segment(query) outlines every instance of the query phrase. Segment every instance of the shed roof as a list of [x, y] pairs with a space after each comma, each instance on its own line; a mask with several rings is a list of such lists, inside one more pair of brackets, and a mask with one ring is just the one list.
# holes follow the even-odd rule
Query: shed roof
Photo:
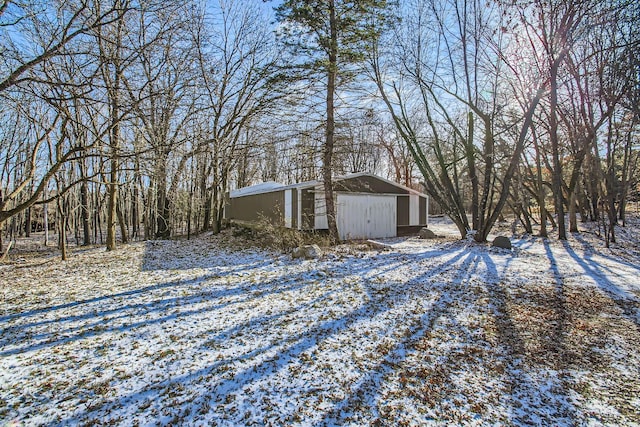
[[248, 196], [246, 195], [258, 194], [281, 190], [286, 185], [273, 181], [268, 181], [262, 183], [230, 191], [230, 197], [234, 198], [235, 197]]
[[[286, 185], [271, 181], [231, 191], [229, 196], [232, 198], [265, 193], [290, 189], [305, 189], [323, 185], [322, 181], [313, 180], [300, 183]], [[341, 176], [333, 177], [334, 182], [338, 182], [350, 179], [362, 177], [371, 177], [387, 183], [396, 187], [404, 190], [411, 194], [427, 197], [427, 195], [398, 183], [394, 182], [373, 174], [365, 172], [360, 172]]]

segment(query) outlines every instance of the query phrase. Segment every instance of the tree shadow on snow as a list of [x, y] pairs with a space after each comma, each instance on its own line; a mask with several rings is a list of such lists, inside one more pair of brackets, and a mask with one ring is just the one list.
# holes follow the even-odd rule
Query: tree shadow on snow
[[[506, 375], [507, 389], [510, 394], [511, 420], [515, 424], [534, 422], [536, 407], [518, 407], [517, 400], [527, 395], [539, 396], [538, 384], [529, 377], [521, 360], [526, 351], [526, 343], [508, 309], [510, 295], [501, 282], [502, 277], [486, 248], [469, 248], [456, 243], [445, 245], [416, 254], [389, 252], [363, 259], [331, 260], [308, 264], [311, 270], [323, 266], [331, 272], [328, 279], [339, 285], [305, 301], [291, 301], [270, 313], [256, 314], [247, 309], [247, 320], [206, 331], [205, 337], [193, 343], [197, 350], [213, 360], [204, 367], [178, 375], [167, 374], [158, 381], [124, 395], [106, 400], [76, 413], [57, 424], [68, 425], [94, 419], [107, 420], [119, 414], [136, 414], [151, 406], [158, 409], [170, 407], [177, 419], [188, 424], [203, 423], [206, 416], [224, 411], [230, 397], [249, 399], [254, 387], [302, 360], [304, 354], [321, 344], [405, 304], [410, 298], [433, 297], [433, 303], [421, 313], [415, 313], [398, 320], [410, 327], [402, 339], [396, 339], [390, 351], [361, 375], [346, 397], [333, 403], [321, 416], [325, 425], [339, 425], [348, 422], [354, 408], [361, 402], [381, 403], [383, 384], [402, 364], [408, 356], [420, 351], [418, 343], [426, 338], [440, 319], [447, 318], [455, 328], [456, 314], [452, 309], [454, 304], [465, 298], [470, 280], [477, 275], [480, 264], [486, 265], [487, 273], [495, 282], [485, 284], [497, 327], [498, 341], [504, 349], [510, 366]], [[65, 338], [58, 339], [44, 333], [37, 343], [11, 349], [9, 354], [57, 345], [107, 332], [131, 333], [138, 328], [202, 315], [217, 316], [216, 311], [234, 304], [258, 305], [263, 298], [293, 291], [304, 291], [309, 285], [308, 270], [293, 274], [285, 265], [277, 278], [257, 283], [246, 281], [236, 286], [225, 287], [225, 275], [236, 274], [244, 268], [238, 265], [227, 270], [229, 258], [219, 270], [209, 265], [211, 273], [186, 282], [166, 282], [146, 291], [161, 292], [168, 288], [190, 289], [200, 286], [192, 295], [159, 295], [145, 302], [117, 302], [97, 314], [88, 310], [84, 313], [64, 317], [59, 320], [70, 324], [55, 333]], [[348, 292], [352, 285], [344, 281], [348, 277], [360, 277], [365, 297], [361, 304], [333, 317], [321, 318], [304, 327], [298, 327], [290, 318], [313, 312], [314, 307], [330, 307], [336, 292]], [[247, 331], [264, 335], [257, 345], [248, 347], [233, 355], [214, 358], [210, 343], [223, 346], [236, 335]], [[558, 406], [549, 413], [572, 424], [572, 407], [560, 398]], [[562, 313], [558, 313], [555, 342], [562, 346], [565, 327]], [[151, 320], [141, 319], [126, 325], [116, 322], [130, 315], [129, 310], [139, 317], [154, 313]], [[393, 277], [394, 269], [411, 265], [412, 277]], [[283, 423], [300, 407], [278, 408]], [[260, 268], [270, 261], [256, 258], [249, 268]], [[561, 282], [556, 282], [556, 294], [562, 308], [563, 299]], [[76, 327], [73, 322], [96, 318], [88, 327]], [[445, 387], [456, 390], [456, 378], [447, 377]], [[17, 325], [25, 328], [42, 326], [42, 320], [34, 318], [32, 325]], [[454, 271], [453, 276], [440, 281], [439, 274]], [[283, 325], [291, 328], [293, 333], [281, 335]], [[108, 301], [108, 296], [84, 304]], [[103, 328], [95, 332], [90, 329], [101, 323]], [[188, 390], [177, 397], [173, 390]], [[233, 374], [233, 367], [239, 363], [243, 366]], [[253, 412], [262, 412], [261, 407], [252, 406]], [[443, 357], [455, 358], [457, 353], [453, 352]], [[169, 313], [178, 306], [185, 310]], [[271, 390], [276, 396], [282, 390]], [[380, 293], [382, 287], [390, 293]], [[545, 402], [532, 401], [541, 406]]]
[[[385, 382], [393, 373], [399, 369], [409, 356], [419, 351], [419, 345], [422, 340], [428, 337], [437, 322], [445, 316], [450, 317], [449, 311], [456, 297], [473, 271], [472, 256], [463, 249], [446, 261], [411, 280], [415, 283], [428, 282], [432, 280], [433, 275], [444, 271], [452, 265], [461, 261], [461, 265], [457, 270], [450, 289], [441, 289], [432, 305], [430, 310], [419, 316], [411, 319], [403, 319], [405, 323], [412, 324], [411, 332], [405, 339], [397, 340], [395, 344], [373, 369], [364, 374], [352, 390], [350, 395], [333, 405], [333, 408], [324, 413], [322, 425], [332, 426], [353, 422], [354, 411], [369, 403], [377, 406], [372, 411], [374, 416], [378, 417], [378, 423], [387, 424], [390, 420], [381, 421], [380, 406], [384, 404], [382, 390]], [[419, 423], [428, 420], [412, 420]], [[445, 353], [439, 357], [448, 357]]]
[[[555, 283], [553, 299], [545, 301], [545, 308], [552, 308], [554, 312], [554, 326], [551, 336], [535, 336], [540, 332], [528, 330], [527, 325], [518, 324], [514, 319], [511, 308], [513, 302], [528, 305], [528, 301], [514, 301], [497, 272], [496, 265], [487, 253], [482, 253], [481, 257], [490, 274], [498, 279], [493, 283], [487, 283], [499, 343], [505, 351], [509, 367], [507, 371], [507, 389], [510, 393], [511, 405], [511, 421], [525, 425], [537, 424], [544, 420], [544, 423], [574, 425], [575, 409], [568, 399], [570, 391], [563, 378], [570, 359], [567, 354], [565, 342], [567, 310], [562, 282], [554, 270]], [[529, 334], [535, 339], [542, 341], [542, 348], [537, 351], [554, 360], [553, 368], [559, 371], [559, 384], [555, 384], [554, 401], [547, 401], [540, 393], [542, 387], [531, 376], [527, 369], [535, 361], [527, 359], [529, 349], [525, 338], [521, 335], [520, 329]], [[533, 312], [524, 315], [536, 316]]]
[[[610, 267], [594, 260], [593, 255], [595, 251], [592, 245], [585, 240], [581, 235], [575, 233], [574, 237], [583, 246], [584, 258], [577, 254], [570, 242], [566, 241], [561, 242], [566, 252], [576, 263], [583, 271], [587, 275], [595, 282], [599, 289], [615, 303], [621, 310], [626, 318], [635, 324], [636, 328], [640, 331], [640, 301], [632, 294], [622, 289], [608, 277], [612, 275], [616, 277], [619, 273]], [[603, 255], [604, 258], [619, 264], [624, 268], [635, 270], [640, 274], [640, 269], [636, 266], [629, 264], [622, 260]]]
[[[245, 262], [239, 263], [237, 254], [223, 251], [217, 251], [209, 255], [190, 257], [186, 259], [182, 256], [177, 260], [171, 257], [167, 257], [166, 248], [162, 243], [171, 244], [176, 248], [184, 246], [184, 242], [164, 241], [159, 242], [150, 241], [146, 242], [141, 269], [145, 271], [164, 271], [200, 268], [207, 269], [211, 273], [203, 275], [201, 279], [196, 279], [189, 281], [171, 280], [144, 286], [134, 289], [56, 305], [0, 316], [0, 322], [5, 322], [23, 318], [35, 318], [40, 315], [44, 315], [49, 313], [91, 305], [97, 305], [121, 298], [132, 298], [164, 289], [173, 289], [177, 287], [189, 285], [204, 279], [228, 276], [236, 273], [240, 274], [248, 270], [270, 266], [274, 260], [267, 254], [259, 252], [243, 253], [242, 258]], [[43, 323], [50, 323], [59, 320], [57, 318], [50, 321], [42, 320]], [[32, 326], [38, 325], [35, 322]]]
[[[197, 370], [184, 375], [168, 378], [149, 387], [111, 401], [83, 413], [77, 413], [62, 424], [72, 423], [82, 420], [87, 416], [96, 417], [121, 406], [138, 407], [149, 401], [162, 402], [165, 398], [163, 391], [179, 388], [194, 389], [198, 383], [207, 382], [210, 393], [205, 393], [188, 400], [179, 408], [172, 408], [181, 413], [184, 422], [198, 423], [198, 411], [192, 411], [193, 406], [206, 410], [225, 403], [230, 395], [241, 394], [255, 382], [275, 374], [301, 358], [303, 353], [315, 347], [320, 343], [375, 316], [381, 315], [398, 304], [398, 300], [377, 292], [377, 287], [366, 289], [367, 300], [360, 306], [336, 318], [314, 323], [308, 328], [278, 340], [262, 339], [268, 344], [237, 355], [219, 360], [202, 369]], [[258, 317], [240, 324], [233, 325], [222, 331], [210, 331], [208, 340], [222, 342], [240, 331], [254, 329], [262, 330], [267, 335], [275, 320], [330, 299], [333, 291], [329, 291], [310, 301], [273, 314]], [[394, 295], [405, 298], [409, 297], [411, 289], [434, 272], [441, 271], [448, 267], [438, 263], [409, 282], [395, 284]], [[334, 280], [344, 277], [359, 274], [371, 268], [367, 259], [363, 259], [333, 277]], [[247, 368], [236, 373], [229, 379], [220, 373], [237, 362], [251, 362]], [[426, 326], [426, 317], [438, 317], [425, 313], [417, 322]], [[382, 254], [379, 261], [383, 265], [393, 256]], [[462, 256], [462, 251], [447, 260], [452, 263]], [[416, 331], [413, 338], [417, 339], [427, 329], [422, 326], [421, 332]], [[366, 286], [372, 282], [368, 279], [364, 281]], [[407, 346], [404, 342], [397, 346]], [[427, 252], [422, 256], [429, 257]]]
[[[56, 306], [39, 309], [0, 319], [2, 330], [0, 337], [0, 356], [7, 356], [56, 346], [80, 340], [85, 340], [111, 333], [124, 333], [141, 328], [180, 320], [192, 316], [215, 312], [230, 305], [246, 303], [258, 292], [264, 296], [288, 292], [305, 287], [304, 277], [288, 277], [286, 281], [279, 277], [255, 283], [248, 280], [234, 286], [226, 285], [227, 276], [235, 273], [231, 271], [226, 273], [216, 273], [208, 274], [189, 280], [168, 281], [139, 289]], [[76, 308], [81, 313], [67, 314], [63, 309]], [[43, 314], [59, 311], [61, 315], [44, 318]], [[17, 324], [9, 324], [14, 319], [22, 320]], [[19, 339], [26, 334], [29, 339]], [[221, 303], [210, 303], [223, 300]]]

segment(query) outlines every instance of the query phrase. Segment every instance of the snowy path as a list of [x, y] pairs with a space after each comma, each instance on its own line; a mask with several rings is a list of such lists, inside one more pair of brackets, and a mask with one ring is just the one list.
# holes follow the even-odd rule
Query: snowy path
[[0, 420], [35, 425], [115, 424], [120, 425], [490, 425], [616, 425], [640, 423], [639, 270], [637, 259], [623, 260], [609, 253], [594, 253], [589, 243], [574, 239], [564, 245], [532, 238], [517, 241], [513, 253], [447, 239], [429, 242], [412, 239], [394, 239], [392, 252], [361, 251], [345, 245], [318, 261], [295, 261], [284, 255], [255, 251], [232, 252], [222, 249], [215, 238], [207, 236], [190, 241], [150, 242], [130, 245], [111, 254], [97, 248], [74, 254], [70, 261], [0, 266], [0, 379]]

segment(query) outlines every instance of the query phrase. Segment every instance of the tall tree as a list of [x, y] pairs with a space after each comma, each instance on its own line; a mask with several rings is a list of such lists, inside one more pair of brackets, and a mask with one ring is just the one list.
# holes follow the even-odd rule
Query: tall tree
[[620, 60], [621, 46], [618, 42], [620, 15], [633, 7], [633, 2], [612, 0], [608, 1], [590, 0], [537, 0], [524, 6], [519, 12], [529, 43], [529, 55], [535, 59], [534, 63], [540, 74], [548, 82], [547, 101], [544, 107], [543, 120], [536, 125], [546, 129], [549, 156], [545, 160], [551, 173], [551, 185], [557, 219], [558, 239], [567, 239], [565, 212], [569, 209], [570, 231], [577, 231], [576, 209], [578, 188], [584, 163], [592, 170], [586, 180], [590, 188], [594, 218], [597, 213], [600, 174], [598, 138], [601, 129], [610, 119], [625, 92], [625, 79], [613, 78], [611, 71]]
[[282, 34], [286, 44], [297, 54], [306, 56], [305, 60], [299, 60], [294, 64], [302, 77], [308, 78], [320, 74], [325, 76], [325, 132], [322, 153], [322, 179], [324, 188], [326, 213], [330, 237], [334, 241], [339, 240], [337, 228], [332, 179], [335, 138], [335, 98], [339, 85], [353, 76], [353, 65], [363, 62], [371, 42], [379, 38], [381, 31], [390, 20], [389, 10], [390, 6], [386, 0], [286, 0], [275, 9], [282, 26]]
[[[404, 25], [392, 37], [391, 48], [386, 51], [377, 46], [371, 58], [371, 75], [400, 135], [410, 150], [425, 180], [426, 190], [456, 225], [463, 239], [472, 229], [475, 241], [484, 242], [510, 196], [511, 181], [516, 174], [535, 110], [544, 92], [544, 81], [529, 86], [522, 104], [522, 112], [515, 117], [505, 113], [511, 109], [509, 80], [523, 78], [516, 61], [506, 55], [513, 41], [504, 35], [514, 24], [509, 13], [497, 3], [457, 0], [442, 1], [416, 0], [403, 17]], [[471, 224], [469, 224], [466, 194], [471, 194]]]
[[[86, 151], [86, 146], [67, 144], [68, 139], [60, 128], [65, 121], [59, 118], [69, 115], [62, 111], [51, 111], [41, 106], [34, 107], [41, 110], [36, 117], [32, 116], [32, 107], [23, 101], [47, 100], [55, 89], [76, 88], [80, 91], [90, 90], [92, 77], [91, 61], [81, 59], [88, 51], [86, 42], [88, 34], [120, 20], [129, 13], [128, 3], [117, 1], [103, 2], [97, 7], [98, 2], [62, 0], [55, 2], [27, 1], [3, 1], [0, 8], [0, 103], [5, 105], [31, 124], [25, 130], [28, 135], [24, 148], [28, 159], [15, 165], [23, 171], [11, 181], [3, 179], [0, 199], [0, 229], [6, 220], [31, 208], [34, 204], [43, 202], [42, 198], [56, 174], [66, 163], [74, 161]], [[77, 58], [78, 70], [73, 77], [62, 82], [56, 78], [52, 79], [50, 71], [54, 69], [62, 62], [74, 62]], [[51, 139], [57, 139], [52, 153], [44, 142]], [[11, 147], [10, 151], [3, 152], [1, 156], [10, 159], [9, 152], [17, 147]], [[75, 184], [70, 183], [61, 189], [65, 192]], [[57, 197], [60, 193], [55, 193], [49, 199]]]
[[[187, 29], [190, 10], [179, 4], [166, 3], [161, 7], [141, 11], [139, 15], [138, 30], [131, 42], [139, 52], [128, 73], [123, 76], [123, 82], [130, 99], [136, 121], [141, 124], [140, 135], [145, 144], [138, 149], [150, 150], [154, 163], [152, 180], [156, 199], [155, 226], [155, 237], [168, 239], [171, 235], [171, 209], [173, 202], [172, 197], [181, 178], [191, 153], [185, 146], [188, 139], [193, 139], [187, 127], [197, 110], [198, 97], [195, 88], [196, 67], [191, 58], [197, 57], [194, 45]], [[170, 165], [171, 155], [177, 152], [182, 148], [173, 180], [170, 179]]]
[[[119, 152], [122, 142], [121, 123], [123, 116], [123, 76], [127, 63], [124, 52], [125, 46], [124, 42], [126, 29], [124, 20], [120, 19], [109, 25], [98, 28], [96, 32], [96, 39], [99, 49], [99, 57], [101, 65], [102, 77], [104, 81], [109, 107], [110, 130], [109, 135], [109, 176], [108, 180], [107, 229], [106, 249], [110, 251], [116, 249], [116, 229], [119, 180]], [[120, 8], [129, 0], [115, 0]], [[101, 5], [97, 5], [98, 13], [101, 9]]]
[[196, 61], [199, 75], [198, 79], [202, 97], [199, 104], [203, 113], [199, 122], [202, 152], [199, 179], [200, 194], [203, 202], [203, 228], [219, 232], [222, 224], [225, 192], [229, 190], [230, 172], [237, 163], [239, 142], [246, 135], [245, 131], [258, 116], [273, 106], [275, 101], [282, 95], [275, 67], [279, 56], [272, 33], [267, 26], [267, 21], [257, 5], [237, 0], [209, 2], [209, 13], [201, 15], [203, 19], [191, 28], [197, 51]]

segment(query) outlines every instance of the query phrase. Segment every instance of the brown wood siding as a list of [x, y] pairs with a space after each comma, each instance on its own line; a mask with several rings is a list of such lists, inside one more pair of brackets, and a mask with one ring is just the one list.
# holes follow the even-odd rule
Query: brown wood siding
[[230, 199], [230, 212], [229, 219], [233, 220], [253, 222], [258, 222], [265, 219], [276, 225], [283, 226], [284, 222], [283, 218], [284, 212], [284, 191], [272, 192], [238, 197]]
[[301, 208], [302, 212], [301, 219], [301, 229], [306, 230], [313, 230], [315, 226], [315, 217], [314, 213], [315, 205], [315, 200], [313, 191], [310, 189], [303, 189], [300, 196], [301, 198]]
[[396, 196], [397, 204], [397, 226], [402, 226], [409, 225], [410, 217], [410, 211], [409, 213], [410, 205], [410, 200], [409, 196]]
[[291, 193], [292, 208], [291, 212], [292, 216], [291, 222], [291, 226], [294, 230], [298, 228], [298, 190], [294, 188], [290, 190], [292, 194]]
[[334, 185], [336, 191], [363, 193], [394, 194], [409, 194], [408, 191], [390, 184], [382, 180], [369, 176], [362, 176], [338, 181]]
[[427, 215], [426, 202], [427, 202], [425, 197], [420, 196], [419, 201], [419, 224], [422, 225], [427, 225]]

